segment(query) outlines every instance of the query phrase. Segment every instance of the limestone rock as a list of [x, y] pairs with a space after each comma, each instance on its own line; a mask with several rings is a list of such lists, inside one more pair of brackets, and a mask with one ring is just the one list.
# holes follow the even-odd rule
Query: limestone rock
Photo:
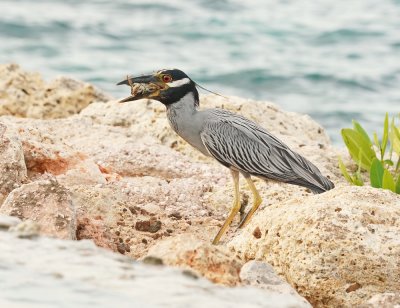
[[159, 242], [148, 251], [148, 256], [161, 258], [165, 264], [187, 268], [194, 270], [210, 280], [216, 283], [227, 285], [235, 285], [239, 283], [239, 272], [243, 262], [233, 254], [225, 247], [212, 245], [209, 241], [205, 242], [191, 234], [182, 234], [177, 236], [169, 238]]
[[23, 220], [32, 220], [40, 226], [40, 233], [45, 235], [57, 237], [63, 239], [75, 239], [76, 229], [76, 219], [74, 206], [67, 190], [54, 180], [44, 180], [22, 185], [21, 187], [16, 189], [11, 192], [0, 209], [0, 213], [18, 217]]
[[283, 295], [269, 295], [260, 290], [253, 287], [242, 287], [232, 288], [217, 286], [204, 279], [185, 274], [181, 270], [173, 269], [163, 266], [157, 266], [145, 265], [122, 256], [94, 246], [90, 241], [70, 241], [39, 237], [34, 240], [26, 239], [20, 239], [10, 232], [0, 232], [0, 284], [2, 288], [0, 300], [0, 307], [38, 308], [45, 307], [55, 307], [60, 305], [60, 293], [63, 301], [70, 307], [117, 307], [121, 308], [136, 307], [184, 308], [189, 307], [198, 308], [202, 307], [287, 308], [297, 308], [299, 303]]
[[[64, 131], [63, 135], [73, 133], [74, 124], [70, 123], [71, 128], [66, 130], [64, 124], [56, 121], [47, 121], [27, 119], [19, 119], [7, 117], [3, 117], [2, 121], [19, 133], [18, 137], [21, 141], [23, 153], [29, 178], [35, 180], [39, 178], [41, 174], [50, 173], [55, 176], [62, 184], [67, 186], [78, 184], [105, 184], [108, 175], [102, 173], [101, 169], [87, 153], [75, 149], [67, 143], [69, 140], [57, 132], [57, 130]], [[79, 120], [75, 118], [76, 128], [77, 132], [81, 128], [78, 124]], [[91, 145], [85, 144], [86, 147]]]
[[292, 297], [298, 301], [298, 307], [311, 308], [312, 306], [303, 298], [285, 281], [277, 275], [272, 267], [268, 264], [264, 262], [252, 260], [243, 265], [240, 271], [240, 279], [243, 285], [248, 285], [255, 286], [260, 288], [271, 294], [282, 294], [288, 297]]
[[[232, 186], [229, 172], [212, 159], [202, 156], [185, 143], [168, 127], [164, 106], [156, 102], [145, 101], [122, 104], [115, 101], [104, 103], [92, 103], [79, 114], [64, 119], [44, 120], [24, 118], [2, 117], [3, 122], [15, 128], [22, 142], [30, 180], [42, 180], [50, 173], [73, 193], [78, 212], [78, 231], [80, 238], [93, 238], [98, 245], [120, 251], [135, 258], [143, 257], [151, 246], [163, 238], [187, 232], [197, 233], [204, 240], [211, 241], [230, 209], [232, 200]], [[235, 111], [258, 121], [273, 133], [277, 134], [286, 142], [291, 143], [304, 154], [310, 154], [319, 167], [336, 179], [336, 162], [328, 159], [335, 153], [330, 147], [329, 140], [321, 127], [309, 118], [284, 112], [272, 104], [236, 98], [222, 99], [212, 95], [201, 97], [202, 108], [223, 107]], [[265, 201], [263, 206], [296, 197], [302, 198], [311, 194], [302, 188], [255, 180]], [[142, 231], [135, 228], [137, 222], [154, 220], [161, 222], [161, 227], [154, 233]], [[236, 235], [235, 229], [236, 219], [224, 240]], [[241, 187], [245, 200], [249, 193], [243, 180]], [[159, 207], [155, 212], [148, 211], [147, 207]], [[295, 138], [289, 135], [296, 132]], [[173, 217], [177, 213], [180, 219]], [[251, 111], [256, 106], [257, 112]]]
[[[254, 120], [314, 163], [338, 185], [334, 193], [314, 196], [304, 188], [277, 183], [254, 180], [264, 201], [251, 224], [243, 232], [234, 230], [238, 222], [237, 217], [219, 247], [209, 246], [210, 242], [223, 222], [232, 204], [233, 194], [229, 171], [210, 158], [204, 157], [176, 135], [168, 126], [164, 105], [157, 102], [143, 101], [121, 104], [114, 100], [104, 103], [105, 97], [89, 85], [67, 79], [60, 79], [46, 84], [39, 75], [24, 72], [14, 65], [0, 66], [0, 114], [14, 115], [0, 117], [0, 121], [15, 132], [20, 141], [27, 168], [27, 178], [16, 183], [30, 183], [13, 191], [7, 200], [9, 211], [21, 212], [20, 217], [34, 219], [47, 234], [59, 235], [57, 230], [50, 230], [60, 204], [65, 211], [72, 201], [76, 214], [76, 230], [71, 226], [71, 235], [77, 235], [77, 239], [92, 239], [96, 244], [133, 258], [143, 258], [151, 252], [165, 253], [165, 263], [188, 267], [216, 282], [232, 285], [239, 283], [239, 268], [249, 257], [269, 261], [282, 277], [300, 292], [318, 305], [359, 303], [377, 291], [363, 280], [346, 273], [335, 280], [327, 274], [339, 263], [331, 260], [326, 250], [319, 252], [316, 247], [324, 247], [333, 241], [318, 238], [319, 226], [332, 227], [330, 218], [340, 212], [328, 212], [311, 229], [312, 262], [308, 263], [306, 240], [292, 241], [297, 236], [307, 237], [308, 225], [325, 208], [330, 211], [336, 201], [350, 205], [340, 207], [350, 217], [360, 217], [361, 209], [357, 202], [366, 208], [375, 205], [362, 194], [351, 194], [337, 168], [336, 153], [323, 129], [309, 117], [280, 110], [276, 105], [233, 97], [225, 98], [209, 95], [201, 97], [201, 108], [226, 108]], [[265, 231], [287, 225], [290, 238], [269, 244], [266, 239]], [[60, 187], [65, 187], [64, 199], [57, 199], [58, 193], [47, 195], [43, 185], [49, 178], [55, 180]], [[252, 203], [245, 181], [241, 180], [242, 204]], [[376, 259], [372, 264], [372, 270], [364, 270], [365, 276], [374, 281], [379, 273]], [[360, 236], [357, 229], [349, 227], [348, 241], [355, 244]], [[338, 238], [336, 248], [327, 247], [337, 253], [352, 246]], [[40, 207], [25, 206], [24, 188], [30, 192], [30, 200]], [[348, 273], [354, 270], [343, 261], [345, 257], [339, 255], [338, 259]], [[381, 285], [387, 288], [394, 279], [390, 277]], [[374, 228], [379, 244], [381, 233]], [[283, 231], [270, 231], [269, 235], [279, 233], [282, 237]], [[228, 251], [224, 246], [225, 242], [235, 251]], [[196, 239], [184, 240], [191, 235], [196, 234]], [[309, 287], [305, 277], [311, 277]], [[41, 219], [49, 216], [50, 223]], [[360, 269], [356, 263], [354, 272]], [[336, 238], [336, 234], [327, 234], [332, 237]], [[13, 116], [38, 118], [19, 118]]]
[[[137, 258], [145, 256], [150, 248], [159, 241], [174, 235], [183, 233], [188, 231], [201, 234], [202, 241], [210, 242], [213, 235], [216, 231], [219, 221], [214, 217], [209, 217], [210, 210], [203, 206], [198, 197], [202, 192], [201, 187], [197, 186], [196, 182], [185, 183], [188, 179], [179, 179], [168, 182], [162, 179], [150, 177], [144, 177], [125, 181], [110, 182], [104, 185], [80, 185], [69, 187], [76, 208], [78, 220], [77, 239], [93, 239], [98, 246], [105, 247], [132, 257]], [[182, 194], [181, 190], [183, 186], [189, 192], [187, 199], [178, 200]]]
[[400, 293], [383, 293], [381, 294], [377, 294], [375, 295], [365, 303], [357, 307], [360, 308], [400, 308]]
[[[53, 128], [47, 126], [43, 127], [39, 125], [40, 121], [28, 119], [3, 118], [4, 123], [6, 123], [16, 130], [21, 141], [27, 168], [30, 174], [43, 173], [47, 172], [56, 175], [62, 174], [73, 167], [86, 158], [85, 154], [75, 151], [63, 141], [60, 137], [53, 133]], [[61, 124], [59, 123], [51, 122], [55, 127]]]
[[78, 185], [93, 185], [106, 184], [108, 176], [102, 173], [102, 171], [100, 168], [92, 159], [88, 158], [82, 157], [82, 160], [77, 160], [74, 165], [73, 165], [63, 173], [57, 176], [57, 180], [63, 185], [67, 187]]
[[[125, 252], [131, 250], [126, 248], [124, 242], [120, 243], [119, 238], [116, 234], [111, 232], [111, 226], [115, 225], [102, 215], [93, 215], [90, 213], [85, 213], [82, 211], [78, 213], [77, 217], [77, 221], [76, 236], [77, 240], [86, 240], [84, 239], [92, 240], [97, 246], [120, 252], [121, 254], [125, 254]], [[122, 243], [124, 248], [122, 251]]]
[[[296, 199], [262, 208], [244, 230], [230, 242], [229, 246], [246, 259], [261, 259], [272, 265], [279, 275], [283, 276], [293, 287], [313, 305], [324, 307], [353, 306], [363, 303], [371, 295], [384, 292], [394, 292], [400, 289], [400, 220], [400, 196], [387, 191], [367, 187], [343, 186], [323, 194]], [[259, 228], [261, 235], [258, 239], [253, 234], [254, 228]]]
[[[92, 120], [78, 116], [74, 116], [65, 119], [43, 120], [3, 117], [2, 119], [6, 124], [14, 127], [22, 141], [29, 173], [29, 179], [34, 181], [46, 179], [49, 173], [73, 193], [78, 215], [78, 238], [93, 238], [98, 245], [116, 250], [118, 242], [123, 241], [125, 246], [118, 249], [135, 258], [144, 256], [152, 245], [162, 238], [190, 230], [194, 232], [202, 230], [201, 235], [209, 241], [216, 232], [231, 203], [229, 193], [216, 209], [213, 203], [209, 202], [213, 187], [217, 186], [230, 188], [229, 172], [215, 162], [208, 164], [197, 162], [181, 153], [162, 145], [155, 138], [137, 139], [127, 128], [93, 124]], [[161, 221], [161, 228], [155, 233], [144, 232], [135, 229], [136, 222], [154, 219]], [[182, 219], [174, 219], [172, 213], [178, 213]], [[149, 210], [149, 207], [157, 207], [157, 210]]]
[[70, 116], [77, 113], [94, 101], [108, 101], [110, 98], [89, 84], [64, 77], [59, 78], [49, 83], [44, 82], [39, 74], [26, 72], [20, 69], [19, 65], [13, 64], [0, 65], [0, 115], [12, 115], [20, 117], [43, 118], [41, 119], [60, 118]]
[[24, 159], [24, 156], [21, 143], [16, 134], [11, 131], [7, 126], [0, 122], [0, 207], [5, 198], [12, 190], [20, 185], [27, 177], [27, 171]]

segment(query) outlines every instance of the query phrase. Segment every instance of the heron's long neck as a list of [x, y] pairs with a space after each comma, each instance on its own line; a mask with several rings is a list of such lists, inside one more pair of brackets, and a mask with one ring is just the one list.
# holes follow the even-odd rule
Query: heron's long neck
[[167, 116], [172, 128], [180, 135], [180, 127], [185, 126], [190, 123], [191, 119], [193, 118], [197, 111], [198, 101], [196, 101], [196, 96], [193, 92], [189, 92], [180, 99], [180, 100], [174, 103], [167, 106]]
[[188, 92], [188, 93], [181, 98], [181, 99], [174, 103], [167, 105], [167, 113], [168, 117], [173, 116], [178, 116], [182, 117], [185, 116], [189, 117], [197, 111], [198, 101], [196, 101], [195, 96], [193, 92]]

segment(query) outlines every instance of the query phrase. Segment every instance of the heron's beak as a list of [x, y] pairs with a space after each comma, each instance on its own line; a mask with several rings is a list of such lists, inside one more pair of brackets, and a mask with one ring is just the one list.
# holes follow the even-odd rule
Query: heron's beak
[[116, 85], [123, 85], [123, 84], [131, 86], [131, 96], [130, 96], [121, 100], [120, 99], [120, 103], [137, 100], [145, 98], [155, 98], [158, 96], [164, 85], [160, 81], [156, 76], [152, 75], [148, 75], [144, 76], [136, 77], [131, 77], [127, 76], [127, 78]]

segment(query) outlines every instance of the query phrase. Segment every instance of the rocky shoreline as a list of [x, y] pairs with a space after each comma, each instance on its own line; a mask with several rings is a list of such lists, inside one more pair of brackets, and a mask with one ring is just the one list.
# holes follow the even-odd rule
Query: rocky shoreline
[[[323, 128], [307, 116], [280, 110], [276, 105], [233, 97], [225, 98], [209, 95], [201, 97], [201, 107], [222, 107], [239, 113], [259, 123], [318, 166], [336, 185], [336, 189], [320, 195], [315, 195], [303, 188], [277, 183], [256, 182], [264, 201], [251, 223], [243, 230], [235, 231], [236, 221], [220, 245], [214, 246], [209, 243], [229, 211], [232, 197], [231, 180], [226, 169], [195, 151], [169, 129], [162, 105], [149, 100], [122, 104], [88, 84], [65, 78], [46, 83], [39, 74], [26, 72], [14, 64], [0, 66], [0, 212], [5, 223], [0, 235], [4, 253], [0, 252], [0, 263], [19, 274], [31, 270], [30, 262], [15, 264], [13, 255], [23, 252], [38, 266], [35, 270], [40, 274], [47, 264], [39, 262], [45, 250], [54, 252], [54, 257], [47, 257], [61, 273], [69, 260], [57, 247], [62, 244], [69, 249], [89, 249], [91, 255], [109, 259], [109, 268], [118, 267], [119, 254], [124, 254], [123, 261], [144, 277], [151, 272], [152, 282], [160, 286], [166, 274], [170, 284], [183, 278], [179, 271], [140, 264], [129, 260], [161, 260], [166, 265], [179, 267], [206, 278], [215, 284], [196, 278], [193, 287], [210, 289], [216, 297], [208, 300], [211, 306], [222, 307], [218, 300], [228, 297], [226, 307], [253, 296], [252, 301], [243, 301], [243, 307], [356, 307], [391, 307], [400, 302], [400, 197], [390, 192], [366, 187], [350, 187], [342, 178], [337, 166], [337, 155], [342, 151], [333, 147]], [[162, 303], [186, 308], [191, 299], [187, 294], [184, 301], [176, 303], [176, 293], [166, 293]], [[130, 288], [140, 289], [140, 280], [134, 284], [119, 277], [116, 283], [125, 293]], [[24, 306], [12, 293], [0, 297], [0, 302]], [[94, 279], [107, 279], [101, 273], [97, 274], [95, 261], [90, 273]], [[20, 239], [27, 226], [36, 236]], [[21, 220], [12, 227], [7, 220], [11, 215]], [[98, 246], [116, 253], [106, 252], [82, 240], [91, 240]], [[108, 295], [123, 300], [120, 292]], [[242, 203], [248, 203], [249, 195], [244, 193]], [[242, 292], [243, 296], [230, 296], [231, 292]], [[149, 302], [149, 306], [158, 306], [160, 302]], [[233, 290], [218, 285], [239, 287]], [[191, 292], [183, 287], [178, 293]], [[120, 268], [109, 272], [118, 275]], [[243, 180], [242, 191], [248, 192]], [[75, 262], [86, 264], [84, 258]]]

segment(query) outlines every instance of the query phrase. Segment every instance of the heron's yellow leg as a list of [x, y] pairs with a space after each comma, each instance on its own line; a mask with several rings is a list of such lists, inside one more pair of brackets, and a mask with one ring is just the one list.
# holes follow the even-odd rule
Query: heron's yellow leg
[[231, 172], [234, 184], [234, 200], [232, 208], [230, 213], [228, 217], [225, 221], [223, 225], [215, 237], [212, 243], [213, 245], [218, 244], [219, 241], [222, 236], [230, 225], [232, 221], [236, 215], [239, 211], [241, 206], [240, 204], [239, 187], [239, 172], [237, 171], [231, 170]]
[[253, 203], [252, 207], [244, 217], [240, 223], [239, 224], [238, 228], [242, 228], [246, 226], [249, 221], [262, 202], [262, 199], [257, 190], [250, 176], [245, 177], [245, 178], [251, 191], [252, 191], [253, 197]]

